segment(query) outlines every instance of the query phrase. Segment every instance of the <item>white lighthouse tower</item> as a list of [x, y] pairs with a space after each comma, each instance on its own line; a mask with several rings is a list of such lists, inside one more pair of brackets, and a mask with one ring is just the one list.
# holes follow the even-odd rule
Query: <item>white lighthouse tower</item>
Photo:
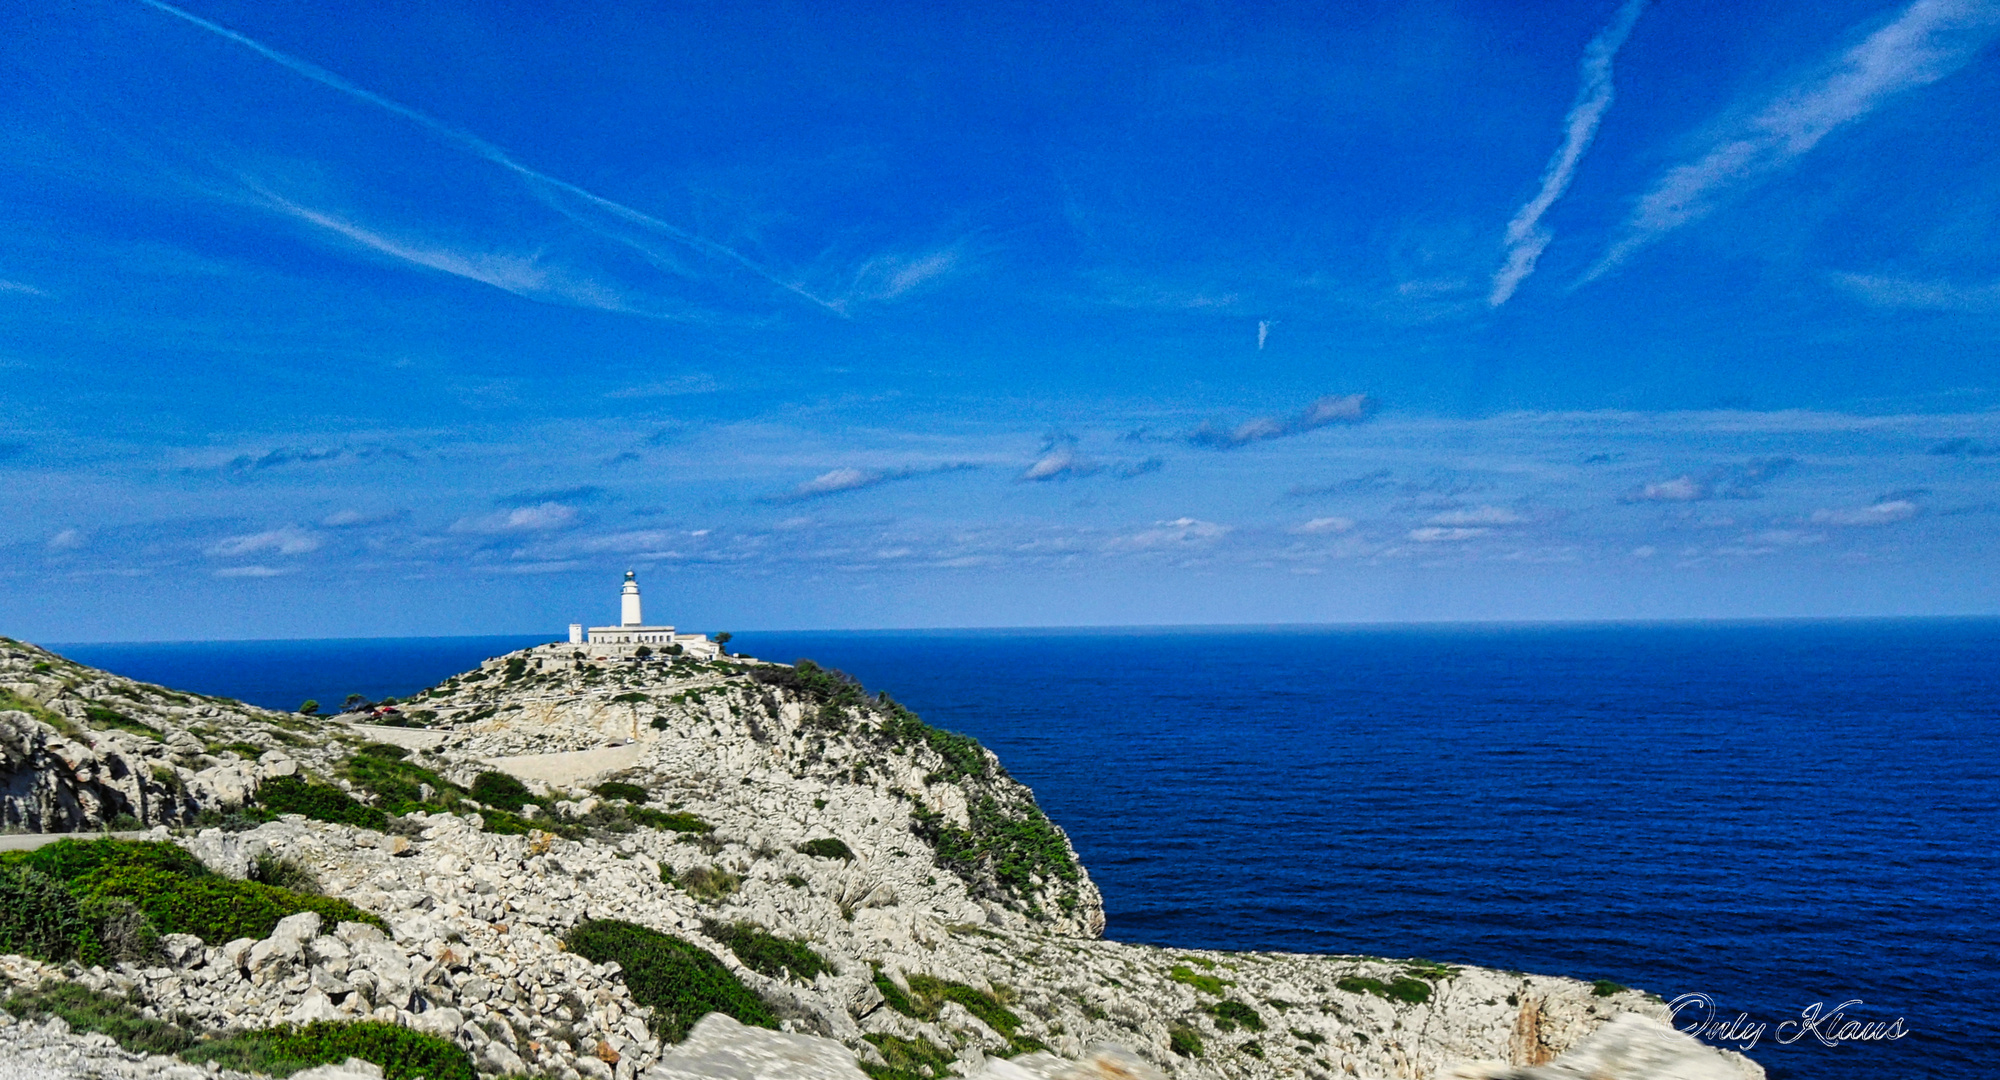
[[679, 646], [679, 653], [705, 659], [715, 659], [721, 648], [702, 634], [676, 634], [672, 625], [646, 625], [643, 620], [640, 589], [633, 571], [627, 570], [620, 592], [620, 619], [618, 625], [589, 627], [586, 634], [580, 625], [571, 624], [570, 637], [572, 644], [588, 644], [590, 655], [598, 657], [625, 657], [635, 655], [642, 645], [652, 652], [673, 651], [672, 646]]
[[638, 627], [643, 624], [640, 589], [636, 582], [634, 570], [627, 570], [621, 592], [621, 626], [626, 627]]

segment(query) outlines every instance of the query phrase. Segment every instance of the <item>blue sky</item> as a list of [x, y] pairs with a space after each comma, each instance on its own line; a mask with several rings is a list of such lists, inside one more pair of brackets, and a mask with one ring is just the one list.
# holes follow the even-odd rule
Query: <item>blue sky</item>
[[794, 5], [266, 4], [85, 0], [0, 11], [0, 610], [0, 632], [43, 640], [513, 633], [610, 618], [619, 573], [639, 569], [653, 617], [695, 629], [1984, 613], [2000, 612], [2000, 2], [1260, 5]]

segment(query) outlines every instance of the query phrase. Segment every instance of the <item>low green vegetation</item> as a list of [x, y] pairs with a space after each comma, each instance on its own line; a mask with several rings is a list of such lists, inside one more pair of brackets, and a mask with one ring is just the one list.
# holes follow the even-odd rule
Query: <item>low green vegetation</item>
[[471, 797], [486, 806], [517, 813], [537, 797], [518, 779], [503, 772], [487, 771], [476, 775], [469, 792]]
[[864, 1063], [860, 1066], [875, 1080], [938, 1080], [955, 1075], [949, 1070], [956, 1057], [922, 1037], [912, 1039], [885, 1034], [871, 1033], [862, 1036], [880, 1052], [886, 1064], [877, 1066]]
[[1627, 987], [1613, 981], [1600, 979], [1592, 982], [1593, 996], [1608, 997], [1627, 991]]
[[289, 1025], [236, 1033], [198, 1043], [180, 1053], [183, 1059], [199, 1064], [214, 1062], [224, 1068], [283, 1077], [313, 1066], [337, 1063], [354, 1056], [381, 1066], [385, 1080], [477, 1080], [477, 1073], [468, 1053], [450, 1041], [397, 1025], [376, 1021], [342, 1022], [320, 1021], [302, 1027]]
[[1047, 1048], [1040, 1041], [1019, 1033], [1023, 1023], [1022, 1018], [1010, 1010], [993, 994], [969, 985], [920, 974], [911, 974], [904, 977], [908, 987], [907, 993], [878, 967], [872, 981], [890, 1008], [906, 1016], [929, 1022], [936, 1020], [944, 1003], [954, 1001], [1010, 1042], [1006, 1056]]
[[0, 686], [0, 711], [18, 710], [47, 725], [67, 737], [75, 737], [80, 733], [76, 726], [65, 717], [26, 697]]
[[649, 801], [650, 794], [645, 788], [632, 783], [617, 781], [609, 781], [593, 787], [592, 792], [601, 798], [625, 801], [636, 804], [642, 804]]
[[855, 857], [851, 849], [840, 839], [832, 837], [825, 837], [804, 842], [798, 846], [797, 851], [812, 857], [826, 859], [838, 859], [851, 862]]
[[691, 868], [681, 873], [674, 882], [693, 898], [713, 903], [737, 891], [741, 884], [741, 876], [713, 867], [700, 866]]
[[654, 1008], [649, 1025], [664, 1041], [680, 1043], [700, 1018], [710, 1012], [721, 1012], [746, 1025], [776, 1029], [779, 1021], [773, 1011], [711, 954], [686, 940], [631, 923], [613, 920], [589, 920], [572, 929], [563, 939], [565, 948], [595, 963], [617, 962], [622, 970], [621, 976], [636, 1003]]
[[94, 726], [100, 728], [113, 728], [139, 734], [157, 740], [162, 737], [162, 732], [158, 729], [110, 708], [98, 705], [86, 705], [85, 710], [86, 719]]
[[1340, 990], [1352, 993], [1367, 993], [1387, 1000], [1410, 1004], [1422, 1004], [1430, 999], [1432, 988], [1428, 982], [1405, 975], [1397, 975], [1386, 984], [1377, 979], [1366, 977], [1348, 977], [1338, 980], [1335, 985]]
[[83, 963], [142, 958], [161, 933], [191, 933], [213, 946], [240, 937], [265, 938], [282, 918], [305, 911], [317, 912], [326, 922], [357, 921], [388, 929], [381, 919], [344, 901], [261, 882], [236, 880], [208, 871], [184, 849], [172, 843], [107, 839], [91, 841], [63, 840], [33, 851], [0, 854], [0, 935], [8, 949], [51, 961], [73, 959]]
[[1211, 1015], [1218, 1030], [1231, 1031], [1239, 1027], [1255, 1032], [1265, 1031], [1267, 1026], [1255, 1009], [1246, 1003], [1230, 999], [1203, 1006], [1205, 1010]]
[[1169, 978], [1173, 981], [1182, 983], [1202, 992], [1219, 997], [1224, 994], [1224, 988], [1234, 984], [1218, 977], [1197, 972], [1185, 965], [1176, 965], [1169, 972]]
[[772, 978], [790, 977], [809, 983], [820, 973], [833, 970], [825, 958], [802, 941], [775, 936], [755, 924], [744, 922], [726, 923], [704, 920], [703, 929], [708, 936], [727, 947], [750, 969]]
[[14, 991], [0, 1006], [15, 1017], [40, 1021], [60, 1016], [75, 1031], [108, 1034], [122, 1048], [136, 1053], [169, 1055], [178, 1053], [195, 1044], [195, 1036], [177, 1024], [147, 1017], [127, 999], [96, 991], [75, 982], [51, 980], [34, 989]]
[[1197, 1058], [1204, 1056], [1204, 1046], [1199, 1032], [1191, 1026], [1184, 1024], [1177, 1024], [1169, 1027], [1169, 1049], [1175, 1054], [1182, 1057]]
[[252, 805], [273, 815], [300, 814], [310, 819], [380, 830], [386, 825], [387, 815], [383, 810], [362, 804], [344, 791], [329, 785], [309, 783], [295, 775], [269, 779], [260, 784], [252, 798]]

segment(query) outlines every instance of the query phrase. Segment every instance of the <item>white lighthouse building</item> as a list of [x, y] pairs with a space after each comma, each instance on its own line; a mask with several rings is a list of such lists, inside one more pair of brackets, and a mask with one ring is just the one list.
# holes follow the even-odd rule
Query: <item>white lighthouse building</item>
[[721, 648], [702, 634], [677, 634], [672, 625], [646, 625], [643, 619], [640, 590], [634, 571], [628, 570], [621, 588], [620, 603], [620, 620], [617, 625], [585, 627], [578, 623], [570, 624], [570, 644], [587, 646], [591, 657], [631, 656], [643, 645], [653, 652], [674, 651], [705, 659], [714, 659]]

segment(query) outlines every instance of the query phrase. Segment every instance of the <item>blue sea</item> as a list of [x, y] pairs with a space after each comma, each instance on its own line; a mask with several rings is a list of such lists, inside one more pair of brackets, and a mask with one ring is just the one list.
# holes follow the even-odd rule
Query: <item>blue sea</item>
[[[1615, 981], [1664, 995], [1710, 994], [1725, 1020], [1740, 1014], [1770, 1026], [1751, 1054], [1776, 1077], [1847, 1079], [1992, 1076], [2000, 987], [2000, 620], [1899, 620], [1727, 623], [738, 634], [734, 647], [768, 659], [814, 658], [888, 692], [936, 725], [970, 733], [992, 748], [1068, 832], [1106, 897], [1112, 939], [1194, 947], [1387, 954]], [[68, 656], [143, 679], [273, 706], [409, 693], [482, 658], [541, 638], [69, 646]], [[1827, 1046], [1810, 1032], [1781, 1045], [1779, 1024], [1849, 1001], [1848, 1019], [1903, 1023], [1904, 1039]]]

